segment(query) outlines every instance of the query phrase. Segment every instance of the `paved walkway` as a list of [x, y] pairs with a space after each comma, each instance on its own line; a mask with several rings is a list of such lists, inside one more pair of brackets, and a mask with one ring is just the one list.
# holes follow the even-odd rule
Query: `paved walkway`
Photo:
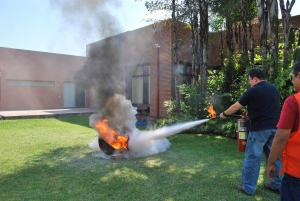
[[[29, 110], [9, 111], [0, 111], [0, 120], [11, 119], [35, 118], [47, 118], [51, 117], [55, 118], [69, 116], [77, 116], [88, 115], [88, 116], [94, 113], [98, 112], [98, 110], [97, 109], [85, 108], [72, 108], [70, 109], [60, 109], [40, 110]], [[138, 121], [146, 121], [144, 122], [151, 121], [155, 121], [159, 118], [149, 116], [147, 115], [136, 115]]]
[[69, 109], [60, 109], [40, 110], [29, 110], [9, 111], [0, 111], [0, 119], [11, 119], [30, 118], [38, 118], [55, 117], [55, 118], [63, 116], [72, 116], [89, 115], [98, 111], [99, 110], [88, 108], [73, 108]]

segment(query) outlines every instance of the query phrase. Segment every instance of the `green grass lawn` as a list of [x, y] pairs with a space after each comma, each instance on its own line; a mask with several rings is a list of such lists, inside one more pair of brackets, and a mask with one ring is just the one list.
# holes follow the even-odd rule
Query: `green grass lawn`
[[241, 170], [244, 154], [237, 151], [237, 141], [223, 137], [197, 134], [177, 134], [168, 138], [172, 145], [167, 151], [158, 155], [143, 158], [114, 160], [109, 160], [92, 157], [92, 152], [87, 145], [98, 133], [89, 126], [88, 117], [70, 117], [62, 118], [6, 120], [0, 121], [0, 200], [46, 200], [72, 200], [85, 201], [90, 200], [113, 201], [141, 201], [156, 200], [160, 201], [187, 200], [228, 201], [253, 200], [270, 201], [279, 200], [279, 195], [268, 191], [263, 188], [263, 184], [268, 182], [265, 173], [265, 164], [263, 163], [255, 196], [251, 197], [245, 195], [236, 190], [237, 184], [241, 183]]

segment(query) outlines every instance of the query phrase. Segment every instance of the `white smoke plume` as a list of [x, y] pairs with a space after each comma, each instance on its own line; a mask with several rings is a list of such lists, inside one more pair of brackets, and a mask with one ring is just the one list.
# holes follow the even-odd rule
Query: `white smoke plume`
[[[131, 106], [131, 101], [127, 100], [123, 95], [116, 94], [107, 100], [106, 107], [105, 107], [97, 113], [90, 116], [90, 124], [93, 128], [95, 123], [101, 119], [108, 119], [109, 125], [111, 127], [120, 135], [129, 136], [128, 146], [128, 150], [121, 150], [125, 158], [132, 158], [143, 157], [157, 154], [166, 151], [171, 145], [167, 138], [167, 137], [201, 124], [206, 122], [210, 119], [205, 119], [191, 122], [183, 123], [167, 127], [160, 128], [156, 130], [148, 131], [141, 131], [136, 128], [135, 124], [137, 120], [135, 116], [136, 112], [136, 108]], [[98, 140], [97, 136], [88, 146], [93, 149], [99, 151], [93, 156], [109, 159], [110, 157], [101, 151], [99, 147]], [[118, 150], [114, 151], [118, 153]]]

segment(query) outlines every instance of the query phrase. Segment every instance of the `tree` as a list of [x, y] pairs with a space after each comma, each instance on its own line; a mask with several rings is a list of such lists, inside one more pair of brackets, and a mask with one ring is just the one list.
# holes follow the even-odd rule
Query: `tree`
[[247, 28], [247, 20], [248, 22], [247, 15], [247, 4], [246, 0], [241, 0], [241, 8], [242, 20], [243, 38], [242, 54], [243, 56], [244, 65], [247, 66], [249, 65], [248, 48], [248, 42], [247, 37], [248, 39]]
[[270, 50], [270, 54], [271, 60], [269, 74], [269, 81], [270, 83], [274, 83], [276, 76], [276, 66], [278, 62], [278, 27], [279, 23], [278, 16], [278, 5], [277, 0], [269, 0], [268, 3], [269, 18], [270, 34], [270, 46], [269, 44]]
[[255, 46], [254, 41], [253, 30], [253, 26], [252, 22], [254, 21], [251, 20], [248, 22], [249, 30], [250, 46], [250, 51], [249, 49], [250, 53], [250, 61], [252, 64], [253, 66], [254, 62], [254, 56], [255, 58], [254, 50]]
[[279, 0], [280, 4], [280, 8], [282, 17], [282, 21], [284, 34], [284, 63], [287, 64], [289, 63], [289, 58], [288, 56], [290, 52], [291, 54], [291, 47], [289, 43], [289, 37], [291, 32], [291, 28], [289, 24], [290, 20], [291, 14], [290, 15], [293, 6], [295, 2], [295, 0], [291, 0], [291, 4], [289, 0], [286, 1], [286, 7], [283, 0]]
[[223, 42], [224, 35], [225, 21], [223, 17], [218, 14], [220, 13], [212, 13], [210, 16], [210, 26], [213, 32], [217, 32], [219, 34], [221, 46], [220, 61], [221, 65], [221, 69], [223, 69], [224, 59], [224, 40]]
[[175, 9], [176, 7], [175, 0], [172, 0], [172, 20], [173, 38], [173, 47], [172, 45], [173, 54], [175, 77], [175, 90], [176, 104], [178, 119], [181, 119], [181, 109], [179, 92], [178, 83], [179, 76], [176, 72], [177, 69], [179, 64], [178, 60], [177, 35], [176, 30], [177, 26], [177, 22], [175, 14]]
[[206, 73], [208, 65], [208, 32], [209, 28], [208, 19], [208, 4], [206, 0], [199, 0], [199, 4], [200, 22], [200, 60], [203, 62], [201, 63], [200, 64], [201, 86], [202, 93], [203, 91], [204, 93], [207, 89], [207, 77]]
[[260, 32], [260, 45], [262, 60], [262, 66], [265, 72], [266, 66], [265, 62], [267, 59], [267, 34], [267, 22], [268, 18], [267, 5], [266, 6], [267, 2], [264, 0], [256, 0], [258, 9], [259, 28]]
[[[248, 44], [248, 39], [250, 39], [250, 50], [251, 54], [250, 56], [252, 65], [254, 62], [254, 41], [252, 29], [253, 23], [253, 19], [257, 16], [257, 12], [256, 5], [254, 1], [241, 0], [240, 3], [241, 20], [242, 28], [242, 56], [243, 60], [242, 65], [245, 66], [249, 66], [250, 63], [249, 58], [248, 49], [249, 51]], [[248, 35], [248, 31], [249, 29], [249, 33]]]
[[199, 100], [198, 96], [200, 83], [199, 84], [200, 64], [200, 57], [199, 38], [199, 28], [198, 11], [197, 0], [187, 0], [186, 2], [188, 6], [192, 6], [191, 11], [192, 9], [192, 12], [190, 20], [192, 36], [192, 85], [195, 86], [195, 95], [196, 93], [195, 102], [195, 106], [196, 116], [200, 115], [199, 114]]
[[199, 86], [199, 81], [198, 77], [200, 73], [200, 59], [199, 50], [200, 52], [199, 43], [199, 28], [198, 11], [197, 0], [192, 0], [187, 2], [189, 5], [192, 4], [192, 13], [190, 21], [191, 22], [192, 42], [192, 84], [196, 86]]
[[[277, 0], [257, 0], [258, 10], [258, 14], [260, 26], [260, 43], [262, 60], [262, 64], [264, 71], [268, 77], [270, 83], [274, 83], [276, 77], [276, 73], [277, 69], [276, 66], [278, 62], [278, 29], [279, 25], [278, 16], [278, 5]], [[266, 64], [268, 53], [270, 53], [270, 67]], [[267, 42], [269, 38], [269, 45]]]

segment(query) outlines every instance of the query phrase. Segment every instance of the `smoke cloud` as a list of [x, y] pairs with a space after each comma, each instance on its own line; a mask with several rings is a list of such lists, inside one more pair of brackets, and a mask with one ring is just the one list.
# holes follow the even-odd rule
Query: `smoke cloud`
[[95, 100], [95, 104], [94, 106], [100, 110], [105, 106], [107, 102], [110, 97], [116, 94], [125, 94], [125, 85], [124, 70], [119, 63], [120, 52], [117, 49], [113, 52], [109, 51], [112, 47], [119, 46], [116, 43], [106, 39], [104, 43], [96, 44], [90, 47], [88, 56], [86, 61], [82, 69], [75, 73], [74, 79], [80, 82], [85, 83], [86, 87], [91, 89], [94, 93]]
[[[136, 116], [137, 112], [135, 107], [133, 107], [131, 101], [127, 99], [125, 91], [126, 87], [124, 67], [124, 64], [120, 64], [119, 59], [122, 53], [120, 52], [118, 47], [123, 39], [121, 35], [116, 38], [110, 38], [88, 45], [86, 62], [82, 68], [73, 74], [74, 80], [85, 84], [86, 88], [93, 92], [94, 95], [95, 107], [100, 111], [90, 116], [90, 125], [95, 129], [95, 123], [107, 118], [109, 127], [116, 131], [118, 135], [129, 136], [128, 145], [128, 150], [122, 150], [124, 157], [129, 158], [142, 157], [157, 154], [165, 151], [169, 148], [170, 144], [167, 137], [205, 122], [209, 119], [161, 128], [153, 131], [140, 131], [135, 126], [137, 121]], [[122, 6], [119, 0], [60, 0], [52, 0], [53, 4], [61, 8], [62, 14], [70, 24], [79, 24], [82, 28], [83, 33], [87, 33], [91, 30], [97, 30], [99, 36], [112, 36], [120, 30], [120, 27], [116, 20], [111, 13], [110, 8]], [[88, 145], [99, 152], [94, 153], [95, 157], [111, 158], [99, 149], [98, 136]], [[121, 152], [116, 149], [115, 152]]]
[[[108, 99], [115, 94], [124, 94], [125, 88], [124, 90], [125, 85], [123, 75], [124, 70], [119, 64], [120, 53], [117, 48], [113, 52], [109, 51], [112, 47], [116, 47], [118, 43], [112, 40], [105, 40], [105, 43], [98, 43], [87, 46], [87, 59], [82, 69], [73, 75], [74, 80], [85, 84], [86, 88], [89, 88], [94, 94], [95, 98], [95, 102], [94, 106], [100, 110], [104, 107]], [[67, 26], [73, 26], [77, 27], [78, 32], [77, 34], [82, 38], [88, 38], [95, 37], [101, 39], [115, 35], [121, 32], [123, 28], [115, 16], [118, 9], [122, 7], [124, 1], [118, 0], [51, 0], [50, 3], [61, 11], [61, 15]]]
[[53, 7], [57, 8], [61, 11], [61, 15], [64, 20], [65, 18], [65, 25], [68, 26], [76, 27], [78, 32], [77, 34], [82, 38], [86, 38], [97, 37], [99, 41], [99, 39], [108, 37], [117, 34], [121, 32], [123, 28], [118, 21], [114, 16], [118, 8], [122, 7], [123, 1], [119, 0], [51, 0], [50, 2]]

